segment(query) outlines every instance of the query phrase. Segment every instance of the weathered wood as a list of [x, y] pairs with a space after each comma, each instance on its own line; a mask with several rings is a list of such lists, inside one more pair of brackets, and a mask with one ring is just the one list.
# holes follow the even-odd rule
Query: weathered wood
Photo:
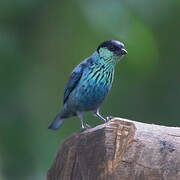
[[47, 174], [47, 180], [180, 180], [180, 128], [172, 127], [168, 127], [142, 123], [118, 118], [114, 118], [106, 123], [80, 133], [77, 133], [66, 139], [60, 148], [52, 165]]

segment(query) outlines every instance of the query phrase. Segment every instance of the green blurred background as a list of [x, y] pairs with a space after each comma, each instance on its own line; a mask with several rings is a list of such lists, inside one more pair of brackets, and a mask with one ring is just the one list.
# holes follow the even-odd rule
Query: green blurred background
[[[80, 130], [80, 123], [78, 119], [74, 118], [69, 119], [59, 131], [54, 132], [47, 129], [48, 125], [62, 106], [63, 91], [70, 73], [75, 66], [85, 58], [91, 55], [100, 42], [109, 39], [116, 39], [122, 41], [126, 46], [129, 54], [117, 65], [113, 87], [109, 96], [101, 107], [101, 111], [104, 116], [112, 115], [143, 122], [160, 124], [171, 126], [180, 126], [180, 79], [180, 62], [179, 58], [180, 50], [180, 0], [151, 0], [147, 1], [141, 0], [111, 0], [100, 1], [90, 0], [85, 1], [81, 0], [73, 1], [57, 0], [53, 1], [47, 0], [0, 0], [0, 65], [1, 97], [0, 111], [1, 115], [0, 124], [0, 180], [43, 180], [63, 139]], [[100, 120], [87, 113], [85, 119], [93, 126], [100, 124]]]

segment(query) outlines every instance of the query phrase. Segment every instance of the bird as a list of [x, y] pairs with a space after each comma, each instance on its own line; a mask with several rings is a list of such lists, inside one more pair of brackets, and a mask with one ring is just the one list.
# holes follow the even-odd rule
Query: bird
[[84, 113], [88, 111], [92, 111], [93, 115], [101, 119], [103, 122], [107, 122], [109, 118], [105, 118], [100, 114], [99, 109], [100, 106], [108, 94], [112, 86], [114, 75], [115, 68], [116, 64], [120, 61], [121, 57], [126, 56], [127, 52], [123, 43], [119, 41], [115, 40], [106, 40], [99, 45], [94, 53], [75, 67], [70, 76], [64, 91], [63, 106], [62, 110], [58, 114], [53, 120], [48, 127], [48, 129], [56, 130], [61, 127], [65, 119], [75, 116], [80, 119], [81, 127], [82, 131], [92, 127], [89, 125], [84, 123], [83, 118]]

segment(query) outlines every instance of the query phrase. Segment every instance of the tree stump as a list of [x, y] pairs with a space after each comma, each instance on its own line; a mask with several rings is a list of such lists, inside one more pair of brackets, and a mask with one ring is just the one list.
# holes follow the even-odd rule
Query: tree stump
[[47, 180], [180, 180], [180, 128], [174, 127], [168, 127], [150, 124], [141, 123], [120, 118], [114, 118], [106, 123], [80, 133], [76, 133], [64, 141], [60, 148], [52, 165], [47, 174]]

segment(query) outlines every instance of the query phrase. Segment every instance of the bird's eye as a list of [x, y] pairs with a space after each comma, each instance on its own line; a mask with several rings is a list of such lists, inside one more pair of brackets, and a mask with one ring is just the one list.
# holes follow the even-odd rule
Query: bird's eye
[[110, 50], [114, 52], [119, 51], [119, 48], [116, 46], [111, 45], [110, 48]]
[[115, 47], [115, 51], [117, 52], [120, 51], [121, 48], [117, 47]]

